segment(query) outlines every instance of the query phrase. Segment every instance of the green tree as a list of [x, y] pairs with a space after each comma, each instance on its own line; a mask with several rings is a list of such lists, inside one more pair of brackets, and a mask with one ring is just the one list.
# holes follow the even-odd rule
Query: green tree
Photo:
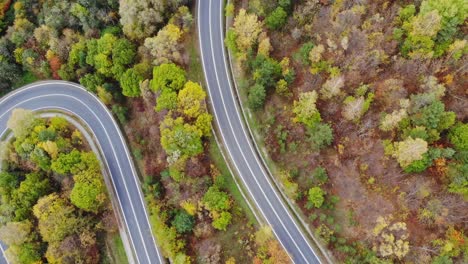
[[234, 56], [237, 56], [239, 52], [236, 41], [237, 37], [237, 35], [235, 31], [231, 28], [227, 31], [226, 36], [225, 41], [224, 41], [227, 48], [232, 52], [233, 52]]
[[277, 7], [274, 11], [267, 16], [265, 20], [265, 23], [268, 28], [272, 30], [276, 30], [282, 28], [285, 24], [287, 22], [287, 18], [288, 14], [286, 12], [283, 8], [284, 7]]
[[310, 92], [306, 92], [299, 95], [299, 101], [294, 101], [294, 105], [293, 112], [296, 114], [295, 121], [303, 123], [307, 126], [312, 127], [316, 124], [321, 121], [321, 117], [319, 112], [316, 107], [316, 102], [318, 97], [316, 91], [312, 91]]
[[417, 173], [425, 171], [428, 167], [432, 165], [432, 159], [427, 154], [423, 154], [421, 159], [412, 161], [412, 162], [405, 167], [404, 166], [404, 171], [407, 173]]
[[223, 211], [217, 217], [213, 219], [212, 226], [216, 229], [224, 231], [226, 231], [227, 227], [231, 222], [232, 217], [231, 213], [227, 212], [228, 211]]
[[314, 148], [318, 149], [319, 150], [325, 147], [330, 145], [333, 141], [333, 131], [330, 125], [328, 124], [319, 123], [317, 124], [316, 124], [312, 127], [308, 127], [307, 132], [308, 137], [307, 139], [313, 144]]
[[265, 102], [266, 94], [265, 87], [260, 84], [256, 84], [250, 88], [248, 96], [248, 101], [249, 105], [253, 110], [257, 110], [263, 107]]
[[0, 194], [3, 195], [9, 196], [13, 190], [15, 190], [18, 186], [20, 182], [18, 176], [8, 172], [4, 171], [0, 171]]
[[294, 56], [295, 59], [299, 61], [304, 65], [310, 65], [309, 55], [310, 51], [314, 48], [315, 44], [311, 42], [307, 42], [303, 44], [299, 50]]
[[51, 163], [51, 160], [47, 152], [41, 147], [37, 145], [30, 154], [30, 155], [29, 159], [34, 163], [41, 169], [45, 171], [49, 171]]
[[184, 123], [183, 119], [180, 117], [174, 120], [170, 116], [166, 116], [165, 120], [163, 122], [160, 127], [161, 133], [161, 144], [163, 148], [167, 154], [172, 155], [177, 152], [190, 157], [197, 155], [203, 152], [203, 148], [201, 138], [202, 133], [195, 126], [188, 124]]
[[267, 89], [276, 87], [276, 83], [281, 79], [282, 75], [282, 68], [279, 62], [271, 58], [265, 57], [259, 54], [252, 63], [252, 68], [254, 73], [253, 76], [256, 83], [262, 85]]
[[155, 111], [161, 111], [165, 109], [168, 110], [172, 110], [176, 109], [177, 105], [177, 93], [167, 88], [163, 88], [161, 92], [156, 101]]
[[203, 197], [202, 200], [205, 205], [206, 208], [211, 211], [225, 211], [229, 210], [231, 206], [231, 202], [229, 197], [227, 193], [218, 189], [218, 188], [213, 186], [208, 189], [208, 190]]
[[184, 85], [186, 81], [185, 71], [176, 65], [172, 63], [164, 63], [160, 65], [153, 68], [153, 78], [150, 84], [152, 89], [156, 92], [161, 90], [168, 89], [172, 91], [177, 91], [181, 89]]
[[117, 104], [112, 106], [112, 111], [117, 118], [118, 120], [121, 124], [125, 124], [127, 121], [128, 110], [127, 107], [121, 105], [117, 105]]
[[328, 180], [328, 175], [326, 169], [320, 166], [317, 166], [312, 173], [312, 177], [313, 179], [318, 181], [319, 184], [325, 184]]
[[80, 84], [90, 91], [92, 92], [96, 92], [98, 86], [102, 86], [104, 82], [104, 81], [103, 77], [99, 74], [96, 73], [94, 74], [89, 73], [89, 74], [84, 75], [83, 77], [79, 79]]
[[460, 122], [450, 130], [449, 137], [450, 142], [452, 143], [457, 150], [464, 151], [468, 151], [468, 124]]
[[195, 218], [183, 210], [178, 210], [174, 218], [171, 223], [176, 229], [178, 233], [182, 234], [191, 232], [194, 226], [195, 222]]
[[141, 93], [140, 88], [140, 82], [143, 81], [143, 76], [142, 76], [133, 68], [126, 70], [125, 72], [120, 78], [120, 84], [122, 88], [122, 94], [128, 97], [136, 97], [140, 96]]
[[440, 131], [447, 129], [454, 124], [455, 120], [455, 112], [445, 112], [445, 105], [439, 101], [435, 101], [429, 105], [422, 108], [416, 113], [410, 116], [412, 123], [416, 126], [422, 126]]
[[124, 38], [120, 38], [113, 44], [112, 53], [112, 60], [114, 64], [123, 65], [123, 66], [131, 64], [134, 62], [136, 54], [136, 48], [131, 42]]
[[184, 248], [185, 244], [183, 240], [178, 239], [178, 235], [175, 227], [169, 227], [166, 225], [167, 219], [167, 214], [161, 210], [159, 205], [155, 204], [152, 206], [150, 206], [150, 213], [151, 211], [150, 220], [153, 228], [152, 229], [156, 238], [160, 243], [161, 248], [164, 255], [169, 258], [174, 259], [179, 252]]
[[31, 211], [31, 207], [36, 203], [39, 198], [49, 193], [52, 188], [49, 180], [39, 173], [31, 173], [27, 174], [25, 180], [21, 182], [19, 188], [13, 191], [11, 195], [12, 197], [11, 203], [15, 208], [15, 220], [20, 221], [24, 220], [28, 218]]
[[308, 194], [308, 202], [313, 206], [316, 208], [320, 208], [322, 205], [325, 199], [324, 197], [326, 193], [319, 187], [313, 187], [309, 189]]
[[76, 168], [79, 163], [80, 165], [81, 161], [81, 152], [75, 149], [68, 153], [63, 153], [59, 154], [58, 158], [52, 162], [51, 167], [52, 171], [64, 175], [68, 174], [72, 172], [77, 172]]
[[106, 188], [103, 182], [101, 174], [94, 171], [83, 171], [73, 177], [75, 183], [73, 188], [70, 194], [70, 202], [79, 208], [89, 212], [98, 213], [104, 206], [107, 200], [106, 192]]
[[21, 245], [21, 249], [19, 254], [18, 256], [20, 263], [38, 263], [40, 262], [42, 257], [40, 253], [41, 249], [40, 245], [38, 243], [34, 243], [30, 242], [31, 243], [25, 243]]

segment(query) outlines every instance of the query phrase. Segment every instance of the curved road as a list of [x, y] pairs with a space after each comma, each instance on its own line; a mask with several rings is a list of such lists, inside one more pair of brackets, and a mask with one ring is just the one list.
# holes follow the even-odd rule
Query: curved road
[[[35, 110], [59, 110], [70, 114], [80, 119], [92, 132], [103, 154], [104, 164], [110, 173], [115, 195], [120, 206], [120, 210], [124, 219], [124, 227], [129, 235], [133, 252], [127, 252], [127, 255], [134, 255], [135, 262], [140, 264], [165, 263], [157, 247], [153, 237], [144, 200], [136, 172], [124, 138], [116, 122], [107, 108], [92, 94], [88, 92], [82, 87], [76, 84], [60, 81], [48, 81], [35, 83], [14, 91], [4, 97], [0, 101], [0, 135], [4, 136], [7, 131], [7, 122], [14, 107]], [[0, 259], [0, 263], [6, 263], [5, 259]]]
[[212, 106], [217, 124], [225, 146], [236, 169], [249, 194], [264, 217], [271, 226], [273, 231], [280, 242], [287, 251], [295, 263], [320, 263], [319, 259], [300, 229], [299, 225], [275, 188], [253, 146], [242, 118], [238, 104], [230, 82], [224, 45], [223, 15], [223, 0], [200, 0], [198, 4], [198, 26], [200, 46], [204, 71]]

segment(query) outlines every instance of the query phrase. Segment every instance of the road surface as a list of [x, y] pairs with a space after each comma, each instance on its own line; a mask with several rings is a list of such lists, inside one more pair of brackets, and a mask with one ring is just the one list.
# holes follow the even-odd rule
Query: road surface
[[264, 217], [271, 226], [274, 233], [280, 242], [287, 251], [295, 263], [320, 263], [319, 259], [301, 230], [298, 223], [275, 188], [254, 148], [242, 118], [240, 109], [230, 81], [224, 45], [224, 25], [223, 21], [224, 11], [222, 0], [203, 0], [198, 2], [198, 30], [203, 67], [211, 104], [223, 143], [239, 175], [249, 194]]
[[[114, 189], [124, 220], [124, 226], [127, 230], [132, 248], [135, 254], [127, 251], [127, 255], [136, 255], [135, 262], [140, 264], [165, 263], [157, 247], [153, 237], [146, 209], [137, 174], [125, 140], [117, 124], [108, 109], [93, 95], [77, 84], [61, 81], [46, 81], [32, 84], [12, 92], [3, 97], [0, 101], [0, 135], [5, 135], [7, 128], [7, 122], [13, 109], [20, 108], [35, 110], [58, 110], [69, 113], [79, 118], [92, 131], [101, 150], [105, 163], [110, 173]], [[5, 258], [0, 258], [0, 263], [6, 263]]]

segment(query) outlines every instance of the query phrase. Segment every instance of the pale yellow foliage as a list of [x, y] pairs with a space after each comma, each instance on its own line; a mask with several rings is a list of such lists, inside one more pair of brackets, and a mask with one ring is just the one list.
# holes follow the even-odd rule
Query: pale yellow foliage
[[271, 227], [267, 225], [263, 225], [255, 234], [255, 243], [259, 246], [265, 245], [269, 240], [273, 239], [273, 235]]
[[321, 97], [324, 99], [331, 99], [331, 98], [340, 94], [341, 90], [344, 86], [344, 80], [343, 76], [337, 76], [327, 80], [322, 86], [321, 90], [320, 91]]
[[439, 99], [446, 95], [445, 94], [446, 89], [444, 85], [439, 83], [437, 78], [433, 76], [427, 76], [429, 77], [425, 78], [423, 85], [421, 85], [421, 87], [425, 93], [429, 93], [433, 94], [437, 99]]
[[320, 45], [315, 46], [310, 50], [309, 55], [309, 59], [311, 63], [315, 63], [320, 61], [322, 57], [322, 55], [325, 50], [324, 46], [322, 44], [318, 44]]
[[10, 155], [10, 143], [6, 141], [0, 141], [0, 162], [4, 161], [2, 160], [7, 160], [9, 155]]
[[354, 100], [347, 100], [344, 102], [344, 106], [343, 111], [342, 113], [344, 118], [351, 121], [354, 120], [358, 120], [362, 115], [362, 110], [364, 103], [365, 100], [363, 96], [361, 96], [357, 98], [354, 98]]
[[412, 29], [411, 34], [415, 35], [416, 36], [420, 35], [421, 36], [426, 36], [433, 37], [438, 33], [441, 28], [441, 17], [436, 9], [432, 11], [427, 13], [423, 15], [420, 15], [413, 17], [413, 20], [411, 24], [413, 26]]
[[398, 222], [391, 224], [388, 218], [378, 216], [376, 225], [373, 230], [373, 234], [376, 238], [373, 249], [379, 253], [383, 257], [388, 257], [393, 255], [400, 259], [404, 257], [409, 251], [408, 233], [407, 230], [406, 223]]
[[263, 55], [267, 57], [269, 57], [270, 53], [272, 50], [273, 49], [271, 44], [270, 42], [270, 38], [263, 32], [264, 33], [260, 34], [258, 48], [258, 53], [259, 55]]
[[189, 200], [185, 200], [180, 203], [180, 206], [190, 215], [194, 216], [196, 214], [197, 210], [198, 207], [197, 202], [193, 202]]
[[408, 137], [406, 140], [399, 142], [395, 142], [394, 145], [395, 151], [394, 156], [398, 161], [401, 167], [405, 167], [409, 165], [414, 161], [421, 160], [423, 156], [428, 150], [428, 145], [426, 141], [422, 139], [418, 138], [414, 139], [412, 137]]
[[236, 43], [238, 48], [241, 52], [245, 52], [250, 49], [255, 42], [256, 42], [259, 35], [262, 30], [263, 23], [258, 20], [257, 14], [248, 14], [245, 9], [241, 9], [235, 19], [233, 25], [233, 29], [237, 36]]
[[395, 128], [399, 123], [401, 121], [408, 116], [407, 113], [406, 109], [399, 109], [401, 110], [396, 110], [394, 111], [390, 114], [386, 114], [383, 118], [379, 127], [382, 131], [389, 131]]
[[29, 133], [31, 128], [33, 127], [35, 119], [34, 113], [30, 110], [28, 110], [20, 108], [15, 108], [12, 112], [11, 116], [7, 123], [7, 127], [12, 130], [13, 134], [18, 138], [21, 138], [25, 136]]
[[455, 57], [457, 60], [457, 57], [460, 56], [460, 57], [468, 53], [468, 42], [466, 39], [460, 40], [462, 39], [457, 39], [450, 45], [448, 50], [450, 53], [449, 57]]
[[38, 146], [44, 149], [49, 155], [52, 159], [56, 159], [58, 155], [58, 148], [56, 143], [48, 140], [49, 141], [41, 142], [38, 145]]
[[180, 47], [179, 42], [183, 34], [183, 32], [180, 28], [173, 24], [168, 24], [158, 32], [157, 36], [152, 38], [147, 38], [144, 42], [144, 46], [149, 49], [151, 54], [155, 59], [153, 62], [156, 66], [162, 63], [168, 63], [172, 61], [177, 62], [181, 62], [181, 54], [179, 50]]

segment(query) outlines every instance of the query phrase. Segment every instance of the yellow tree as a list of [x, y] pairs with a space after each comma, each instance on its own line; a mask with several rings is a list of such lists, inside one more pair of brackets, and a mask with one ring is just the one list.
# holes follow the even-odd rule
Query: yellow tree
[[181, 62], [182, 58], [179, 50], [180, 48], [179, 40], [182, 38], [183, 32], [180, 28], [172, 24], [168, 24], [158, 32], [157, 36], [150, 38], [145, 39], [144, 46], [150, 50], [151, 55], [155, 58], [153, 62], [156, 65], [163, 63], [168, 63], [172, 61], [177, 62]]
[[244, 53], [248, 51], [257, 40], [259, 35], [262, 30], [263, 23], [258, 20], [257, 14], [248, 14], [245, 9], [241, 9], [235, 19], [233, 26], [233, 30], [236, 35], [236, 43], [237, 47], [240, 51]]
[[195, 118], [199, 116], [205, 109], [205, 102], [206, 94], [203, 90], [201, 86], [194, 82], [190, 81], [185, 84], [183, 89], [179, 92], [177, 100], [177, 109], [185, 115], [190, 118]]
[[428, 151], [428, 144], [425, 140], [418, 138], [414, 139], [411, 137], [409, 137], [405, 140], [400, 142], [395, 142], [395, 150], [394, 155], [397, 159], [401, 167], [405, 167], [409, 165], [414, 161], [423, 159], [423, 155]]

